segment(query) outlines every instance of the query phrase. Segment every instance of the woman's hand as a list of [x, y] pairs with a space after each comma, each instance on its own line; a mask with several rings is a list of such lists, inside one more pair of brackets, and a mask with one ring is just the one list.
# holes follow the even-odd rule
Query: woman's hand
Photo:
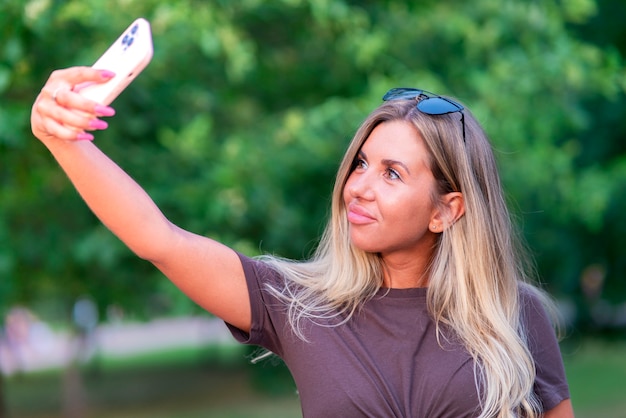
[[113, 77], [114, 73], [104, 70], [99, 70], [88, 67], [74, 67], [66, 69], [57, 70], [52, 73], [36, 99], [32, 108], [31, 119], [31, 126], [33, 134], [44, 143], [56, 139], [68, 141], [81, 140], [93, 140], [93, 135], [87, 131], [106, 129], [108, 123], [98, 118], [104, 116], [112, 116], [116, 113], [113, 108], [99, 104], [83, 97], [75, 90], [85, 83], [104, 83]]

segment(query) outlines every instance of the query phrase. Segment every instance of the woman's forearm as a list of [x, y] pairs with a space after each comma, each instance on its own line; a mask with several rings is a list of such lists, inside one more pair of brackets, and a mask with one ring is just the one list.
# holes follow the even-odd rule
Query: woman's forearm
[[173, 233], [174, 228], [143, 189], [126, 173], [102, 152], [91, 141], [81, 141], [69, 142], [55, 140], [45, 144], [65, 172], [79, 193], [96, 216], [138, 256], [153, 261], [158, 261], [159, 255], [164, 249], [162, 243], [171, 242], [168, 235]]

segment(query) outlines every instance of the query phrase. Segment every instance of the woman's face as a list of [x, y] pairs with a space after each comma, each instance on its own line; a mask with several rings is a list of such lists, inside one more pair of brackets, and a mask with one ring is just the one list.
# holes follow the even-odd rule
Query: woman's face
[[428, 154], [423, 140], [415, 128], [406, 121], [397, 120], [384, 122], [374, 129], [360, 150], [343, 191], [343, 195], [350, 227], [350, 237], [353, 245], [366, 252], [379, 253], [384, 257], [402, 255], [410, 258], [430, 258], [437, 235], [429, 230], [429, 226], [437, 211], [432, 199], [436, 185], [434, 178], [428, 164]]

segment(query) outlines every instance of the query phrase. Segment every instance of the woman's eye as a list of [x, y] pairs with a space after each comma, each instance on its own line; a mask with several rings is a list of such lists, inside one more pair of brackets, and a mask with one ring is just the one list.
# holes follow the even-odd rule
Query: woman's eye
[[400, 175], [399, 174], [395, 169], [389, 168], [388, 167], [386, 175], [389, 179], [393, 180], [400, 179]]
[[363, 169], [367, 167], [367, 164], [364, 159], [356, 158], [353, 164], [353, 170], [358, 169]]

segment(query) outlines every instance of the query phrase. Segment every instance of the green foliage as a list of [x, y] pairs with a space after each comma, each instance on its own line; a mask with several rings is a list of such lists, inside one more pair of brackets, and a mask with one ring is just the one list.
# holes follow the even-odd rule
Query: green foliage
[[147, 69], [114, 104], [117, 114], [108, 130], [97, 135], [97, 143], [145, 187], [169, 218], [181, 226], [218, 239], [248, 254], [268, 252], [303, 258], [313, 249], [326, 218], [334, 173], [351, 134], [388, 88], [405, 84], [459, 97], [479, 117], [493, 141], [512, 206], [537, 257], [542, 278], [556, 294], [579, 298], [581, 274], [588, 265], [601, 264], [612, 303], [624, 302], [626, 266], [622, 260], [626, 223], [620, 209], [626, 206], [626, 156], [624, 110], [626, 81], [623, 38], [598, 39], [598, 15], [620, 28], [620, 17], [606, 12], [613, 2], [492, 0], [438, 2], [307, 0], [215, 2], [147, 0], [101, 1], [5, 0], [0, 6], [0, 157], [0, 290], [2, 306], [19, 301], [65, 306], [81, 294], [91, 294], [101, 306], [120, 303], [136, 314], [145, 314], [158, 294], [162, 310], [191, 311], [150, 266], [132, 256], [91, 216], [55, 164], [29, 132], [29, 108], [47, 76], [54, 68], [91, 64], [135, 17], [146, 16], [152, 24], [156, 55]]

